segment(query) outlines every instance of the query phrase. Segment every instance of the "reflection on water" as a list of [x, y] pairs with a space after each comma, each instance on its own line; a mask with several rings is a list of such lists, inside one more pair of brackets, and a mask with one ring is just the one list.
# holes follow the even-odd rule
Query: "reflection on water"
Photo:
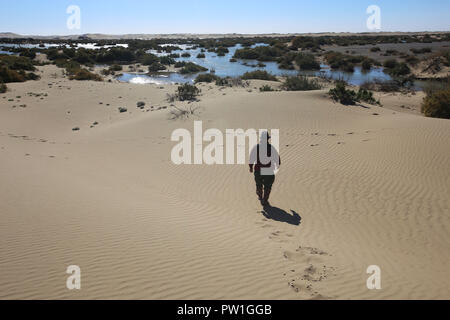
[[[391, 80], [390, 76], [384, 73], [382, 68], [375, 68], [368, 72], [363, 72], [360, 67], [355, 67], [354, 73], [350, 73], [332, 70], [326, 65], [321, 65], [321, 71], [300, 71], [280, 69], [276, 62], [263, 62], [264, 67], [258, 67], [258, 61], [254, 60], [239, 60], [236, 62], [230, 62], [236, 51], [243, 47], [239, 45], [229, 48], [229, 53], [222, 57], [213, 52], [202, 52], [201, 48], [193, 49], [186, 45], [176, 45], [183, 50], [183, 53], [187, 52], [192, 56], [188, 57], [182, 57], [174, 59], [178, 61], [193, 62], [206, 68], [220, 77], [238, 77], [243, 75], [244, 73], [256, 70], [264, 70], [276, 76], [293, 75], [299, 74], [314, 76], [322, 76], [334, 79], [343, 79], [353, 85], [361, 85], [363, 82], [376, 80], [385, 81]], [[192, 83], [199, 74], [182, 75], [175, 73], [166, 73], [151, 75], [152, 76], [129, 73], [125, 73], [117, 79], [120, 81], [135, 83], [155, 83], [159, 84], [166, 83]], [[168, 55], [168, 53], [149, 50], [148, 52], [159, 56]], [[205, 58], [196, 58], [199, 53], [205, 54]], [[259, 46], [264, 44], [257, 44], [254, 46]], [[174, 53], [180, 53], [180, 51], [174, 51]]]

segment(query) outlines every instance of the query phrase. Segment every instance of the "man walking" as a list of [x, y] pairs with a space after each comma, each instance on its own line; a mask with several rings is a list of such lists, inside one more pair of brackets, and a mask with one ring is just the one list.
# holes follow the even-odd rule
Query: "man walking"
[[254, 174], [256, 185], [256, 193], [263, 206], [270, 206], [269, 199], [273, 184], [275, 180], [275, 174], [281, 164], [281, 160], [277, 150], [269, 143], [271, 137], [267, 131], [265, 131], [261, 134], [260, 143], [253, 148], [250, 154], [250, 160], [249, 162], [250, 172]]

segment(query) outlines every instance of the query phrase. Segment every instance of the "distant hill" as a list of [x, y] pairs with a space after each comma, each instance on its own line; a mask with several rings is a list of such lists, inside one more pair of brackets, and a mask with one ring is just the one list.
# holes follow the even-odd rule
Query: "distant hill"
[[242, 37], [246, 38], [259, 36], [260, 37], [305, 36], [361, 36], [404, 35], [414, 35], [437, 34], [441, 34], [450, 33], [450, 31], [438, 31], [434, 32], [376, 32], [354, 33], [335, 33], [331, 32], [317, 33], [297, 33], [281, 34], [277, 33], [267, 34], [239, 34], [235, 33], [225, 34], [190, 34], [186, 33], [168, 34], [133, 34], [113, 35], [93, 33], [89, 34], [57, 36], [57, 35], [44, 36], [34, 35], [22, 35], [10, 32], [4, 32], [0, 33], [0, 38], [8, 38], [12, 39], [21, 38], [29, 38], [47, 40], [53, 39], [66, 40], [71, 40], [86, 39], [99, 40], [103, 39], [107, 40], [134, 39], [140, 39], [144, 40], [151, 39], [167, 39], [210, 38], [227, 38]]

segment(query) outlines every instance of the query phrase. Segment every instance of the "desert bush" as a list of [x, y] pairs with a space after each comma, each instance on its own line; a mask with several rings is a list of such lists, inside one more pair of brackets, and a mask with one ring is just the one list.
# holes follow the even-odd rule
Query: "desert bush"
[[316, 61], [315, 56], [311, 54], [299, 53], [295, 59], [295, 61], [302, 71], [303, 70], [320, 70], [320, 64]]
[[173, 57], [167, 56], [161, 56], [159, 59], [161, 64], [166, 65], [171, 65], [176, 63], [175, 59]]
[[6, 55], [0, 55], [0, 66], [5, 66], [10, 69], [12, 70], [16, 70], [33, 71], [36, 69], [32, 62], [30, 58], [22, 56]]
[[210, 83], [217, 80], [219, 78], [215, 75], [210, 73], [205, 73], [207, 74], [202, 74], [198, 75], [196, 79], [195, 78], [195, 83], [199, 83], [203, 82]]
[[122, 71], [123, 69], [123, 67], [121, 65], [115, 64], [111, 66], [110, 66], [109, 70], [114, 71]]
[[200, 89], [195, 86], [196, 85], [192, 85], [185, 83], [187, 84], [182, 85], [177, 88], [176, 97], [178, 100], [183, 101], [191, 101], [196, 99], [196, 98], [200, 93]]
[[245, 48], [236, 50], [235, 54], [234, 54], [233, 58], [238, 59], [256, 60], [261, 61], [275, 61], [276, 59], [284, 54], [283, 50], [275, 47], [267, 46], [259, 46], [254, 48]]
[[377, 52], [381, 51], [381, 48], [379, 47], [373, 47], [369, 50], [372, 52]]
[[206, 58], [206, 55], [203, 53], [199, 53], [197, 56], [197, 58], [201, 59]]
[[366, 71], [370, 71], [372, 67], [372, 64], [370, 60], [367, 59], [363, 61], [362, 64], [362, 70]]
[[373, 93], [361, 87], [358, 92], [346, 88], [346, 83], [343, 81], [337, 81], [335, 88], [329, 90], [329, 94], [333, 100], [345, 105], [353, 105], [357, 102], [366, 102], [370, 104], [379, 104], [379, 101], [376, 101], [373, 96]]
[[36, 58], [36, 51], [31, 49], [25, 49], [18, 55], [25, 57], [26, 57], [32, 60]]
[[170, 119], [172, 120], [185, 119], [197, 114], [199, 107], [189, 106], [181, 108], [180, 107], [172, 106], [172, 108], [170, 111]]
[[186, 64], [186, 62], [184, 61], [178, 61], [180, 62], [176, 62], [174, 66], [176, 68], [181, 68], [185, 66]]
[[247, 87], [249, 86], [249, 82], [248, 81], [244, 81], [240, 78], [233, 78], [229, 77], [221, 78], [219, 77], [216, 81], [216, 85], [219, 86], [238, 87]]
[[337, 69], [342, 70], [346, 72], [354, 72], [354, 68], [355, 64], [359, 64], [369, 60], [372, 64], [376, 63], [372, 59], [362, 56], [357, 56], [347, 55], [337, 52], [330, 51], [324, 55], [325, 59], [328, 63], [332, 69]]
[[312, 37], [301, 36], [297, 37], [296, 37], [292, 40], [292, 44], [291, 48], [292, 50], [305, 49], [316, 50], [320, 50], [320, 46], [323, 44], [322, 39]]
[[74, 74], [70, 75], [69, 78], [71, 80], [77, 80], [84, 81], [89, 80], [98, 81], [102, 81], [102, 78], [98, 75], [89, 71], [86, 69], [82, 68], [74, 72]]
[[7, 87], [4, 83], [0, 83], [0, 93], [5, 93], [7, 91]]
[[268, 85], [265, 85], [259, 88], [260, 92], [270, 92], [275, 91], [272, 87]]
[[278, 81], [278, 79], [273, 75], [264, 70], [255, 70], [257, 71], [247, 72], [241, 77], [241, 78], [245, 80], [255, 79], [260, 80], [274, 81]]
[[427, 47], [419, 49], [413, 48], [409, 50], [415, 54], [420, 54], [431, 53], [432, 51], [433, 50], [429, 47]]
[[450, 119], [450, 80], [448, 80], [447, 83], [442, 86], [438, 87], [432, 86], [428, 86], [425, 91], [427, 96], [425, 97], [421, 107], [421, 110], [424, 115], [428, 117], [439, 118]]
[[202, 72], [207, 71], [208, 69], [191, 62], [187, 62], [180, 71], [181, 74], [188, 74]]
[[149, 54], [147, 53], [141, 56], [140, 57], [138, 61], [142, 64], [147, 66], [151, 65], [156, 62], [159, 62], [159, 58], [155, 55], [153, 54]]
[[302, 91], [317, 90], [321, 89], [321, 85], [319, 84], [317, 79], [309, 79], [309, 78], [305, 76], [300, 75], [298, 76], [291, 76], [286, 78], [282, 86], [283, 89], [289, 91]]
[[7, 67], [1, 66], [0, 67], [0, 81], [4, 83], [18, 82], [22, 82], [26, 81], [26, 79], [25, 75], [20, 73], [15, 70], [12, 70]]
[[410, 55], [409, 55], [405, 57], [405, 62], [410, 65], [412, 66], [416, 66], [419, 62], [420, 61], [417, 57]]
[[232, 58], [228, 61], [232, 63], [238, 62], [237, 61], [237, 59], [233, 58]]
[[148, 68], [150, 73], [151, 72], [156, 72], [164, 70], [166, 70], [166, 67], [160, 63], [159, 62], [156, 62], [152, 63]]
[[397, 60], [393, 59], [390, 59], [385, 61], [383, 66], [386, 68], [391, 69], [395, 68], [396, 67], [398, 63]]
[[191, 57], [191, 54], [187, 52], [185, 52], [181, 54], [181, 58], [182, 57], [186, 58]]

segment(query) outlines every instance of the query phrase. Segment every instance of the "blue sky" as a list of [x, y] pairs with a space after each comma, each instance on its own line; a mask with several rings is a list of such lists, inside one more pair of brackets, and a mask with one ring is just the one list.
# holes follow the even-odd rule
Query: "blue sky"
[[[57, 35], [92, 33], [122, 34], [129, 33], [269, 33], [338, 32], [367, 32], [366, 23], [368, 16], [365, 9], [370, 5], [378, 5], [381, 9], [381, 31], [450, 31], [450, 0], [314, 0], [189, 0], [69, 0], [0, 0], [0, 32], [12, 32], [29, 35]], [[69, 5], [78, 5], [81, 10], [81, 30], [69, 30], [65, 24], [69, 16], [65, 11]]]

